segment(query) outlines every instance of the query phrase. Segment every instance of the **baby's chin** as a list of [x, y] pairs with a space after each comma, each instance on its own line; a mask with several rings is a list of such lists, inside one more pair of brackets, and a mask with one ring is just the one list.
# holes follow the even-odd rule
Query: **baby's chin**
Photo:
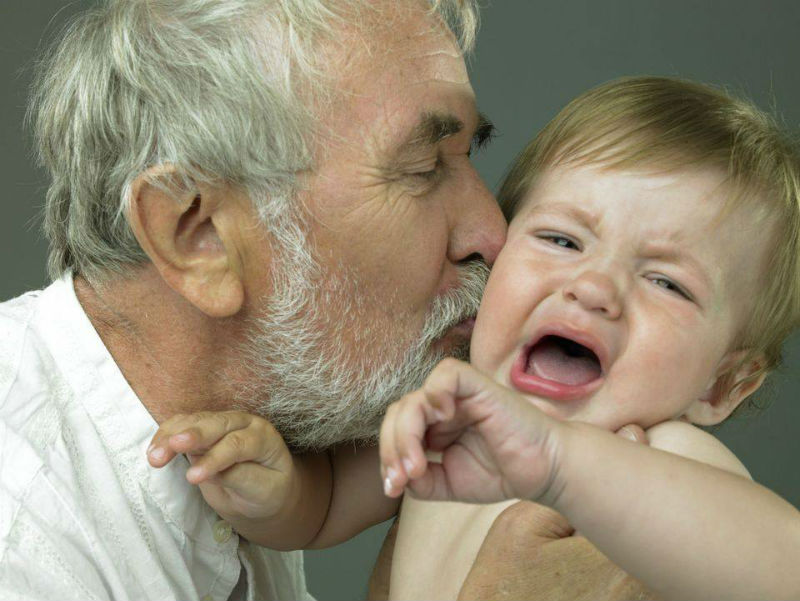
[[[600, 394], [602, 390], [588, 398], [565, 401], [561, 401], [537, 396], [517, 390], [515, 390], [538, 409], [550, 417], [562, 421], [571, 421], [585, 423], [610, 431], [614, 432], [627, 425], [634, 424], [640, 425], [645, 429], [651, 425], [650, 420], [641, 420], [641, 416], [634, 416], [620, 415], [607, 405], [607, 398], [605, 402]], [[504, 385], [514, 389], [506, 376]], [[647, 426], [641, 425], [640, 421], [646, 422]]]

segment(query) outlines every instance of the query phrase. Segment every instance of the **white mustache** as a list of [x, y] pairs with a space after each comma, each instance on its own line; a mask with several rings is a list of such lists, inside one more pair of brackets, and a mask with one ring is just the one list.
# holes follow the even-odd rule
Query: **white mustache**
[[467, 319], [475, 316], [478, 310], [490, 270], [486, 263], [481, 260], [476, 260], [459, 267], [459, 287], [451, 289], [445, 294], [435, 298], [424, 324], [420, 341], [421, 345], [428, 346], [445, 334], [451, 327]]

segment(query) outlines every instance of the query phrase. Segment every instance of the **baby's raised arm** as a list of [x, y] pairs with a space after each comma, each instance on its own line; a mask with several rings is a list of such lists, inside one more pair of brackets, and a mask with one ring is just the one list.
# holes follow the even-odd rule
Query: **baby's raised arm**
[[[390, 408], [381, 431], [381, 460], [387, 494], [397, 495], [406, 487], [416, 496], [427, 499], [491, 502], [511, 498], [528, 498], [551, 506], [569, 519], [570, 523], [616, 563], [665, 598], [791, 599], [800, 597], [800, 513], [777, 495], [744, 477], [705, 463], [627, 441], [595, 426], [552, 420], [515, 392], [498, 385], [464, 363], [446, 360], [433, 372], [423, 388], [408, 395]], [[707, 435], [686, 425], [685, 434], [698, 437], [684, 446], [699, 449], [700, 458], [725, 468], [736, 465], [707, 439]], [[654, 431], [654, 443], [668, 448], [676, 432]], [[428, 464], [423, 448], [442, 452], [441, 464]]]
[[377, 448], [344, 447], [325, 453], [291, 454], [277, 431], [264, 419], [244, 412], [226, 411], [178, 415], [161, 424], [148, 450], [148, 459], [153, 467], [162, 468], [178, 454], [186, 454], [192, 464], [186, 475], [188, 481], [198, 486], [209, 505], [243, 537], [260, 545], [280, 550], [327, 547], [345, 541], [364, 529], [396, 514], [399, 500], [388, 498], [381, 493], [378, 472], [379, 465]]

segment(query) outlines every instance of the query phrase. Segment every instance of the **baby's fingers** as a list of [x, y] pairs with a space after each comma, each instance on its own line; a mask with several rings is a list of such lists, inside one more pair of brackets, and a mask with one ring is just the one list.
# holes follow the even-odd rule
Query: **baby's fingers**
[[198, 484], [238, 463], [255, 462], [263, 466], [280, 471], [287, 471], [291, 464], [291, 457], [283, 439], [265, 422], [268, 427], [250, 427], [233, 431], [226, 435], [201, 456], [195, 458], [191, 467], [186, 474], [187, 480], [192, 483]]
[[284, 505], [290, 490], [289, 481], [287, 474], [271, 470], [255, 463], [238, 463], [213, 477], [212, 482], [224, 488], [228, 494], [238, 495], [243, 503], [256, 508], [251, 516], [244, 506], [239, 508], [249, 517], [264, 516], [272, 514], [280, 510]]
[[396, 416], [393, 422], [396, 453], [403, 471], [410, 480], [420, 477], [425, 471], [427, 464], [423, 443], [425, 433], [429, 425], [436, 423], [440, 419], [435, 411], [427, 401], [422, 391], [417, 391], [407, 396], [405, 400], [399, 404]]
[[439, 421], [450, 421], [456, 416], [456, 400], [471, 398], [482, 395], [496, 386], [482, 374], [468, 364], [452, 358], [446, 358], [439, 363], [426, 380], [422, 388], [430, 405], [435, 412]]
[[177, 415], [162, 423], [152, 440], [148, 452], [148, 459], [153, 466], [160, 467], [169, 462], [176, 454], [189, 453], [201, 453], [208, 449], [228, 433], [240, 429], [246, 428], [256, 419], [261, 419], [246, 413], [234, 411], [225, 412], [202, 412], [186, 415], [182, 414]]
[[397, 449], [395, 437], [396, 432], [394, 425], [399, 409], [400, 404], [404, 401], [405, 397], [399, 401], [394, 403], [389, 406], [381, 426], [379, 442], [379, 452], [381, 464], [381, 474], [384, 486], [384, 493], [390, 497], [397, 497], [401, 495], [407, 479], [406, 475], [400, 466], [401, 462]]
[[453, 500], [454, 496], [452, 492], [452, 488], [446, 471], [440, 463], [430, 462], [425, 472], [421, 477], [411, 481], [407, 485], [407, 490], [410, 491], [414, 498], [423, 500], [440, 501], [446, 501]]
[[229, 433], [250, 428], [254, 421], [262, 419], [240, 411], [227, 411], [197, 414], [198, 418], [188, 424], [181, 430], [176, 430], [168, 439], [169, 446], [180, 453], [198, 453], [209, 449]]
[[428, 402], [428, 398], [423, 390], [418, 390], [407, 395], [397, 402], [390, 406], [383, 424], [381, 434], [381, 457], [386, 495], [399, 497], [408, 480], [421, 477], [425, 472], [427, 464], [423, 442], [427, 428], [442, 419], [442, 414]]

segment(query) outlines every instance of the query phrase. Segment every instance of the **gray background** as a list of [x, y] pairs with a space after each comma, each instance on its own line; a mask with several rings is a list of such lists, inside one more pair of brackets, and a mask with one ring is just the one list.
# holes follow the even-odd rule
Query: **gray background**
[[[797, 59], [800, 55], [800, 3], [795, 0], [571, 0], [548, 1], [496, 0], [485, 7], [476, 55], [470, 65], [480, 107], [498, 126], [500, 137], [475, 160], [489, 185], [495, 190], [507, 164], [525, 144], [567, 101], [586, 88], [619, 75], [646, 74], [678, 75], [728, 86], [767, 108], [774, 107], [793, 131], [800, 125], [800, 79], [797, 73]], [[29, 139], [22, 124], [32, 61], [37, 48], [47, 42], [65, 19], [90, 3], [85, 1], [66, 3], [55, 0], [2, 0], [0, 7], [0, 76], [4, 86], [0, 99], [0, 168], [3, 182], [0, 245], [1, 261], [0, 300], [46, 284], [44, 266], [46, 246], [40, 235], [38, 214], [43, 202], [45, 179], [32, 163]], [[800, 340], [797, 336], [787, 346], [785, 369], [771, 378], [772, 406], [760, 418], [727, 422], [716, 434], [731, 447], [758, 480], [800, 508], [800, 478], [797, 467], [800, 454], [798, 386], [797, 372], [800, 365]], [[307, 553], [310, 589], [321, 600], [363, 598], [366, 579], [386, 528], [383, 524], [334, 549]]]

